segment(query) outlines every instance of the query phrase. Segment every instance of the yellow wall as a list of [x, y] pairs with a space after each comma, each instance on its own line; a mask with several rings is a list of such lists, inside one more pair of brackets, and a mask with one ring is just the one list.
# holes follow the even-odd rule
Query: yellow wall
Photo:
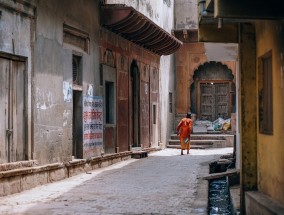
[[258, 151], [258, 190], [268, 195], [284, 204], [284, 22], [268, 21], [264, 21], [256, 23], [256, 33], [257, 59], [272, 49], [273, 89], [273, 135], [266, 135], [258, 133], [258, 145], [257, 143]]

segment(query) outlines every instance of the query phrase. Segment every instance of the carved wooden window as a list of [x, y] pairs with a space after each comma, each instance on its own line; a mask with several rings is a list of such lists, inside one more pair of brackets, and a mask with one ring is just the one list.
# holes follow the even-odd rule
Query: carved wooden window
[[273, 91], [272, 70], [272, 55], [271, 51], [259, 58], [259, 79], [258, 83], [259, 87], [259, 128], [261, 133], [268, 134], [273, 134]]

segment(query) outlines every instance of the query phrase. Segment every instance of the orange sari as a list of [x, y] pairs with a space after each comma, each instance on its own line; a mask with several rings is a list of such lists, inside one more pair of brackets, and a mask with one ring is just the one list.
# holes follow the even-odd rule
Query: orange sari
[[[192, 131], [192, 127], [193, 123], [191, 119], [189, 118], [183, 118], [179, 123], [176, 129], [180, 137], [181, 147], [182, 150], [189, 150], [190, 148], [190, 136]], [[185, 141], [187, 138], [189, 139], [187, 143], [185, 143]]]

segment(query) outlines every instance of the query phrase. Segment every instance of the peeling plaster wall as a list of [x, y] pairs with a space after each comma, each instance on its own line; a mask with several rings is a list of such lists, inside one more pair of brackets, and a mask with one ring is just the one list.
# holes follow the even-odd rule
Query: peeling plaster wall
[[34, 77], [34, 93], [33, 97], [34, 109], [34, 159], [38, 160], [41, 164], [57, 162], [62, 162], [71, 160], [72, 152], [72, 129], [73, 99], [69, 102], [64, 102], [63, 89], [63, 80], [72, 84], [72, 55], [77, 48], [64, 46], [63, 41], [63, 22], [75, 28], [88, 33], [90, 40], [90, 54], [82, 51], [78, 51], [82, 57], [83, 95], [86, 95], [88, 84], [94, 84], [94, 95], [99, 95], [99, 79], [94, 77], [99, 77], [99, 49], [98, 47], [99, 35], [98, 2], [85, 0], [64, 0], [60, 1], [54, 0], [42, 0], [37, 3], [36, 39], [35, 46]]
[[198, 27], [198, 13], [197, 0], [175, 0], [175, 29], [197, 29]]
[[[169, 93], [171, 92], [173, 96], [173, 105], [174, 103], [174, 95], [175, 89], [174, 85], [175, 77], [175, 59], [173, 54], [168, 56], [162, 56], [160, 60], [160, 99], [160, 107], [161, 129], [161, 138], [160, 136], [161, 145], [166, 146], [168, 138], [169, 139], [173, 129], [174, 114], [175, 112], [174, 105], [172, 113], [169, 112]], [[173, 1], [167, 4], [167, 1], [164, 0], [163, 9], [161, 15], [163, 21], [162, 28], [169, 32], [174, 28], [173, 24], [174, 16], [174, 8]]]
[[283, 205], [284, 203], [284, 155], [284, 147], [283, 142], [284, 138], [284, 134], [283, 130], [284, 126], [284, 111], [283, 113], [284, 105], [284, 40], [283, 42], [284, 34], [284, 26], [283, 22], [265, 21], [267, 22], [260, 22], [256, 24], [257, 58], [262, 56], [269, 51], [272, 50], [272, 67], [273, 75], [272, 73], [273, 85], [273, 135], [265, 135], [258, 132], [257, 143], [258, 151], [257, 155], [258, 159], [258, 187], [260, 191], [278, 201]]
[[154, 0], [156, 1], [150, 0], [105, 0], [105, 3], [108, 4], [124, 4], [128, 6], [130, 6], [134, 8], [146, 16], [158, 25], [162, 27], [162, 25], [163, 19], [162, 21], [163, 13], [164, 5], [165, 5], [170, 8], [173, 7], [173, 0]]

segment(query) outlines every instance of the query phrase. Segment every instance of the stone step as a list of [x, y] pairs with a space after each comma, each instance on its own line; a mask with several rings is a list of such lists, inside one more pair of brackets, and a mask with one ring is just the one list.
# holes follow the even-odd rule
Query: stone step
[[[228, 138], [234, 138], [234, 135], [226, 134], [191, 134], [191, 140], [208, 140], [206, 139], [215, 140], [226, 140]], [[179, 136], [175, 134], [172, 134], [171, 137], [171, 139], [175, 140], [179, 140]]]
[[[191, 138], [191, 145], [209, 145], [220, 144], [224, 144], [222, 143], [227, 141], [223, 140], [192, 140]], [[168, 143], [168, 145], [180, 145], [180, 140], [169, 140]]]
[[[212, 145], [190, 145], [190, 148], [193, 149], [203, 149], [212, 148]], [[180, 149], [180, 145], [167, 145], [167, 148], [171, 148]]]
[[135, 151], [137, 150], [133, 151], [131, 157], [137, 159], [145, 158], [148, 157], [148, 152], [146, 151], [137, 151], [139, 150]]

